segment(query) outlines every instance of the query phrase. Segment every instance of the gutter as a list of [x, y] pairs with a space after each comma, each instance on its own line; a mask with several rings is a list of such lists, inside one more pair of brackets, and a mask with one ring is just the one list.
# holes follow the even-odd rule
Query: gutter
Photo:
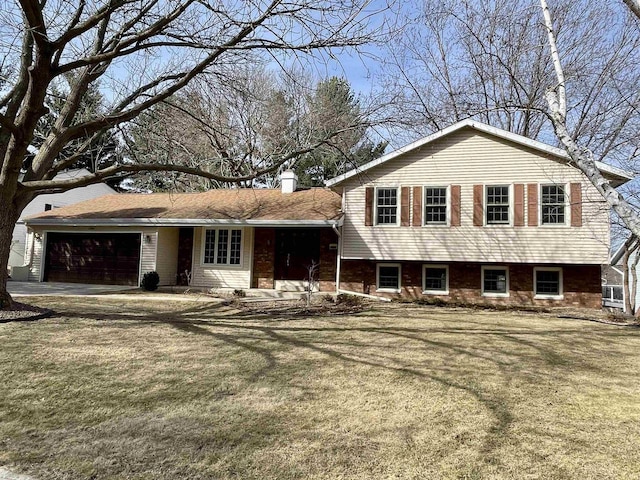
[[334, 220], [262, 220], [212, 219], [173, 219], [151, 218], [106, 218], [102, 219], [80, 218], [67, 218], [37, 217], [32, 219], [26, 219], [24, 224], [38, 226], [68, 226], [72, 227], [81, 226], [117, 226], [121, 227], [134, 226], [153, 226], [160, 227], [164, 226], [183, 227], [218, 225], [256, 226], [263, 227], [295, 227], [299, 226], [316, 227], [330, 227], [335, 229], [343, 225], [344, 217]]

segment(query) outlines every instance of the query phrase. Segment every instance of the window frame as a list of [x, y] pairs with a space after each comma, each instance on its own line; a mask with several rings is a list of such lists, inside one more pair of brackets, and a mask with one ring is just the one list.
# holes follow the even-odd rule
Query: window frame
[[[449, 273], [449, 265], [443, 264], [423, 264], [422, 273], [422, 293], [429, 295], [449, 295], [449, 284], [450, 280]], [[437, 268], [445, 270], [445, 290], [431, 290], [426, 288], [426, 270], [430, 268], [433, 269]]]
[[[484, 184], [484, 203], [483, 208], [484, 226], [496, 227], [513, 226], [513, 192], [512, 185], [508, 184]], [[507, 221], [498, 223], [489, 223], [488, 212], [489, 205], [488, 198], [488, 188], [506, 188], [508, 199], [506, 206], [507, 206]], [[492, 206], [505, 206], [501, 204], [492, 204]]]
[[[510, 275], [508, 266], [500, 265], [483, 265], [481, 268], [481, 290], [482, 296], [486, 297], [505, 298], [510, 296]], [[504, 270], [506, 279], [505, 282], [506, 292], [501, 292], [485, 291], [485, 271], [493, 271], [495, 270]]]
[[[245, 229], [234, 226], [221, 226], [217, 227], [203, 227], [201, 235], [201, 245], [200, 266], [208, 268], [225, 269], [242, 269], [244, 264], [244, 251]], [[239, 264], [224, 263], [217, 263], [218, 257], [219, 231], [227, 229], [228, 233], [227, 260], [230, 260], [232, 250], [231, 245], [232, 232], [237, 229], [240, 233], [240, 247]], [[213, 247], [214, 251], [214, 258], [213, 262], [205, 262], [206, 252], [206, 237], [208, 231], [216, 231], [215, 240]]]
[[[394, 186], [381, 186], [375, 187], [374, 194], [374, 226], [400, 226], [400, 209], [401, 211], [400, 187]], [[396, 223], [380, 223], [378, 220], [378, 210], [379, 206], [378, 199], [378, 192], [381, 190], [396, 190], [396, 206], [395, 204], [396, 212]]]
[[[437, 227], [450, 226], [451, 212], [451, 207], [450, 190], [449, 185], [426, 185], [422, 187], [422, 226], [431, 227]], [[427, 223], [427, 189], [445, 189], [445, 222], [439, 222]]]
[[[376, 263], [376, 292], [396, 293], [400, 293], [402, 288], [402, 265], [399, 263]], [[398, 287], [394, 289], [392, 288], [380, 288], [380, 267], [396, 267], [398, 271]]]
[[[560, 300], [564, 299], [563, 280], [563, 267], [548, 267], [540, 266], [538, 267], [534, 267], [533, 272], [533, 289], [534, 299], [553, 300]], [[537, 273], [541, 271], [551, 271], [558, 272], [558, 294], [551, 294], [545, 293], [537, 294]]]
[[[570, 224], [570, 203], [568, 200], [568, 195], [569, 191], [567, 183], [544, 183], [539, 185], [538, 194], [539, 201], [538, 216], [538, 225], [544, 227], [548, 227], [552, 228], [557, 227], [564, 227]], [[565, 200], [563, 205], [564, 209], [564, 223], [543, 223], [543, 187], [551, 187], [549, 186], [562, 187], [564, 190], [564, 198]]]

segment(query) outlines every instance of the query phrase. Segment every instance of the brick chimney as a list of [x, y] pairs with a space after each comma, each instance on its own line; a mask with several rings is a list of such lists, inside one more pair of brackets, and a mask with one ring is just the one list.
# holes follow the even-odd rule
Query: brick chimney
[[292, 193], [296, 190], [298, 178], [294, 171], [290, 170], [285, 170], [281, 175], [281, 183], [282, 193], [286, 194], [287, 193]]

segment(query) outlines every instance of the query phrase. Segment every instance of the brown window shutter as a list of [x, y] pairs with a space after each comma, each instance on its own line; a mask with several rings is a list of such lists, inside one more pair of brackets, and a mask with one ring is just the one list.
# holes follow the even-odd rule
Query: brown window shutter
[[570, 183], [571, 221], [571, 227], [582, 227], [582, 192], [580, 183]]
[[451, 226], [457, 227], [461, 225], [461, 185], [451, 185], [450, 189], [451, 203], [451, 217], [450, 221]]
[[373, 226], [373, 215], [374, 207], [373, 209], [374, 195], [374, 187], [367, 187], [365, 190], [365, 226]]
[[412, 225], [417, 227], [422, 225], [422, 187], [416, 185], [413, 189], [413, 204], [412, 221]]
[[484, 190], [483, 185], [474, 185], [473, 197], [474, 201], [473, 220], [474, 226], [483, 226], [483, 194]]
[[538, 184], [528, 184], [527, 187], [528, 216], [528, 226], [538, 226]]
[[410, 226], [410, 187], [401, 187], [401, 226]]
[[521, 227], [525, 225], [524, 212], [524, 184], [514, 184], [514, 226]]

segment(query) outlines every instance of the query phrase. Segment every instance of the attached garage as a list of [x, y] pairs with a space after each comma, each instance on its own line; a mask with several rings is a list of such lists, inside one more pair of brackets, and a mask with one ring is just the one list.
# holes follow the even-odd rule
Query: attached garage
[[43, 280], [50, 282], [62, 282], [96, 284], [129, 285], [137, 286], [139, 282], [141, 239], [141, 233], [110, 233], [94, 232], [84, 233], [48, 232], [46, 236], [45, 259]]

